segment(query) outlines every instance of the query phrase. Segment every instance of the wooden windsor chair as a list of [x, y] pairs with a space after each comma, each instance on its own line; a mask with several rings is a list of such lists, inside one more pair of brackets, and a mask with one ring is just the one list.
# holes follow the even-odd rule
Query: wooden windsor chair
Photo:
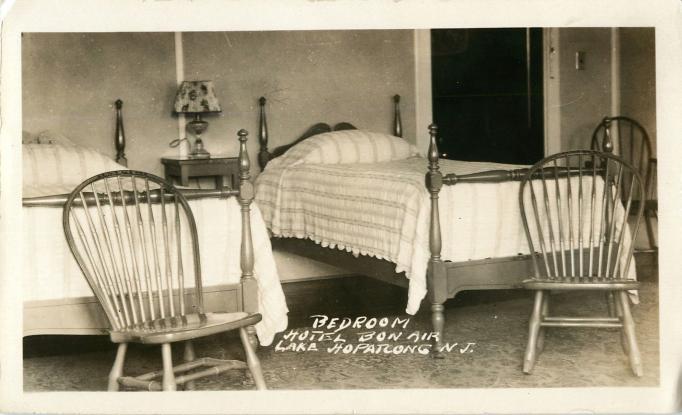
[[616, 154], [634, 166], [644, 180], [645, 186], [645, 193], [641, 200], [632, 200], [635, 207], [639, 202], [644, 204], [643, 217], [645, 221], [649, 249], [638, 249], [638, 251], [656, 251], [658, 247], [653, 219], [658, 219], [657, 189], [657, 159], [653, 152], [650, 136], [642, 125], [634, 119], [624, 116], [616, 116], [614, 117], [604, 117], [594, 131], [591, 140], [591, 149]]
[[[259, 362], [246, 329], [261, 320], [261, 314], [242, 312], [220, 313], [204, 313], [200, 261], [196, 225], [187, 200], [175, 187], [157, 176], [137, 171], [115, 171], [94, 176], [80, 184], [69, 196], [63, 211], [63, 224], [69, 247], [109, 320], [111, 341], [118, 344], [117, 354], [109, 376], [108, 390], [119, 390], [120, 386], [150, 390], [176, 390], [178, 384], [192, 390], [196, 379], [234, 369], [249, 369], [257, 389], [266, 389]], [[196, 357], [192, 343], [193, 339], [238, 329], [247, 362]], [[161, 345], [163, 369], [138, 376], [122, 376], [128, 342]], [[250, 246], [249, 207], [252, 197], [241, 194], [243, 235]], [[172, 366], [171, 343], [184, 342], [184, 363]], [[242, 266], [245, 247], [242, 242]]]
[[[640, 174], [634, 166], [611, 154], [587, 150], [579, 150], [554, 155], [543, 159], [532, 167], [521, 182], [519, 197], [520, 209], [533, 264], [533, 276], [523, 282], [524, 288], [535, 291], [534, 304], [529, 324], [529, 332], [523, 367], [524, 373], [531, 373], [538, 355], [543, 349], [545, 327], [558, 327], [620, 328], [622, 346], [628, 356], [632, 370], [636, 376], [642, 376], [642, 365], [635, 334], [635, 325], [630, 311], [628, 290], [636, 290], [639, 284], [634, 278], [633, 249], [643, 205], [634, 206], [634, 201], [643, 194], [644, 190]], [[566, 317], [550, 315], [549, 291], [599, 290], [608, 293], [608, 317]], [[631, 230], [627, 220], [633, 210], [637, 220]]]

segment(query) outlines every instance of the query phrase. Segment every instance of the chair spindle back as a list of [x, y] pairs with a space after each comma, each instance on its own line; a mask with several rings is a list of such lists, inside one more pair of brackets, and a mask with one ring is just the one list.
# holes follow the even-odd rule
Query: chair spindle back
[[616, 154], [635, 168], [640, 174], [644, 180], [646, 192], [644, 199], [656, 199], [655, 184], [651, 182], [655, 179], [655, 166], [653, 162], [654, 156], [650, 138], [644, 127], [634, 119], [624, 116], [616, 116], [614, 117], [605, 117], [596, 128], [592, 135], [591, 146], [592, 150]]
[[[568, 278], [627, 279], [636, 235], [643, 204], [631, 204], [645, 194], [640, 174], [634, 166], [614, 155], [590, 150], [579, 150], [553, 155], [535, 164], [521, 182], [519, 200], [522, 219], [532, 255], [535, 277], [541, 279], [564, 279]], [[628, 215], [638, 216], [631, 234], [628, 224]]]
[[126, 170], [105, 173], [92, 177], [81, 184], [69, 195], [63, 211], [63, 224], [68, 244], [90, 286], [104, 308], [113, 329], [117, 331], [136, 329], [154, 328], [157, 324], [174, 326], [182, 323], [182, 315], [203, 312], [203, 302], [198, 240], [195, 222], [187, 201], [174, 186], [158, 177], [144, 172]]

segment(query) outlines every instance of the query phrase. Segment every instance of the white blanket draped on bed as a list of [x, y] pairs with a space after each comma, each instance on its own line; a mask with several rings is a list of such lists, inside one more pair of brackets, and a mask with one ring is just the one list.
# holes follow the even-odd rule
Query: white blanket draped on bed
[[[24, 229], [23, 242], [24, 246], [24, 301], [70, 298], [93, 295], [86, 281], [68, 249], [62, 226], [62, 209], [51, 207], [24, 207], [23, 211]], [[201, 262], [203, 285], [207, 287], [224, 284], [237, 283], [241, 277], [240, 258], [241, 215], [239, 206], [234, 198], [224, 199], [202, 199], [189, 202], [197, 224]], [[255, 326], [261, 345], [270, 345], [276, 332], [286, 330], [288, 312], [274, 260], [267, 231], [258, 207], [254, 202], [251, 212], [251, 219], [255, 257], [254, 273], [258, 283], [259, 309], [264, 319]], [[58, 194], [57, 189], [43, 189], [33, 188], [24, 197]]]
[[[429, 228], [430, 208], [429, 195], [425, 187], [426, 160], [417, 156], [408, 159], [376, 163], [322, 164], [309, 163], [291, 164], [274, 159], [257, 179], [256, 199], [260, 205], [265, 222], [275, 236], [285, 237], [308, 238], [322, 245], [388, 260], [396, 264], [396, 272], [404, 271], [409, 281], [407, 312], [414, 315], [426, 293], [426, 272], [429, 255]], [[529, 253], [518, 204], [519, 181], [499, 183], [461, 183], [454, 186], [444, 186], [440, 193], [440, 218], [442, 233], [442, 259], [456, 262]], [[488, 163], [441, 160], [441, 172], [463, 174], [494, 169], [514, 169], [522, 166]]]

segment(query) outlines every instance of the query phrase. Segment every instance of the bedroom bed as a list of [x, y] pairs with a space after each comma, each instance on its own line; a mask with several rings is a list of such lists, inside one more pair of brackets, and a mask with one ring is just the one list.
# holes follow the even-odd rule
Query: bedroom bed
[[[256, 181], [256, 199], [262, 210], [264, 219], [273, 236], [273, 247], [342, 267], [354, 272], [408, 288], [407, 314], [416, 314], [424, 297], [429, 302], [435, 336], [433, 356], [440, 357], [443, 342], [444, 302], [464, 290], [520, 288], [522, 281], [532, 275], [532, 262], [521, 219], [518, 202], [519, 182], [529, 171], [525, 166], [439, 160], [436, 126], [429, 127], [430, 143], [426, 158], [416, 156], [416, 149], [400, 138], [402, 130], [398, 96], [394, 96], [393, 139], [386, 135], [362, 132], [346, 121], [333, 127], [323, 123], [316, 124], [291, 144], [268, 150], [269, 133], [265, 113], [265, 98], [260, 98], [260, 163], [263, 170]], [[384, 145], [377, 148], [376, 143], [384, 141]]]
[[[117, 101], [116, 162], [91, 149], [73, 144], [66, 138], [57, 134], [42, 134], [34, 138], [29, 137], [23, 145], [23, 205], [24, 285], [23, 336], [53, 334], [107, 334], [108, 323], [105, 315], [68, 249], [62, 229], [62, 207], [69, 191], [87, 177], [106, 171], [126, 169], [125, 138], [123, 134], [122, 103]], [[264, 320], [248, 331], [253, 344], [256, 333], [261, 345], [270, 345], [276, 332], [283, 331], [287, 325], [287, 309], [274, 260], [268, 234], [257, 206], [251, 203], [253, 193], [249, 170], [250, 164], [246, 146], [246, 134], [240, 136], [240, 189], [180, 189], [189, 201], [196, 220], [202, 259], [202, 273], [204, 277], [204, 300], [208, 311], [236, 311], [261, 312]]]

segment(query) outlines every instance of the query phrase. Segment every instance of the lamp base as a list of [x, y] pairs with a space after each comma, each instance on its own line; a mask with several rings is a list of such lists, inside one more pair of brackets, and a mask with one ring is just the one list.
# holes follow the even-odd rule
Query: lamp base
[[210, 154], [204, 147], [203, 142], [200, 137], [197, 137], [194, 144], [194, 148], [192, 152], [190, 153], [189, 158], [198, 159], [203, 159], [210, 158]]
[[195, 114], [195, 118], [187, 124], [187, 128], [191, 130], [195, 135], [199, 136], [205, 132], [208, 126], [208, 122], [202, 120], [200, 114]]

